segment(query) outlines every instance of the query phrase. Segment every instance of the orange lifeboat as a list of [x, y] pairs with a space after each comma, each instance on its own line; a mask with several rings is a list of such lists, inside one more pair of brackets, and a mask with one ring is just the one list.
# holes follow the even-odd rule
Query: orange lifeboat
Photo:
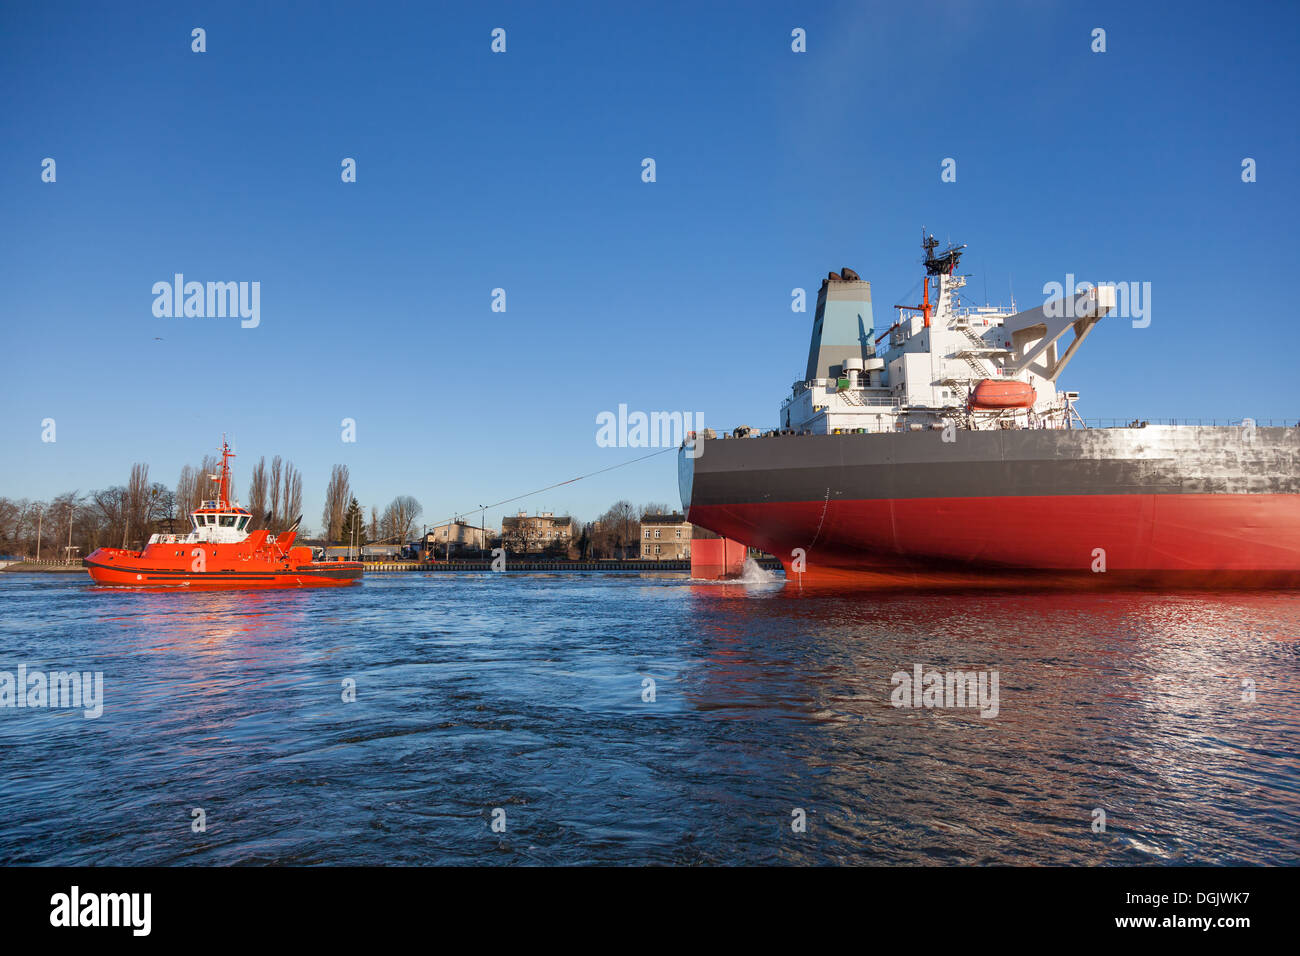
[[984, 379], [977, 384], [970, 397], [971, 408], [993, 410], [999, 410], [1023, 408], [1031, 408], [1036, 400], [1036, 391], [1029, 383], [1013, 380]]

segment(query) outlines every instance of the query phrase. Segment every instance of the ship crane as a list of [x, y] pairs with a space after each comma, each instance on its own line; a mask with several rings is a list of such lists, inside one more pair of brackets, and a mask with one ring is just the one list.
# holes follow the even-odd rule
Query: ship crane
[[[1006, 363], [1009, 375], [1028, 370], [1054, 383], [1083, 342], [1101, 319], [1116, 306], [1115, 286], [1101, 285], [1065, 299], [1056, 299], [1035, 309], [1017, 313], [1005, 319], [1003, 325], [1021, 358]], [[1071, 329], [1075, 333], [1063, 355], [1057, 356], [1055, 345]]]

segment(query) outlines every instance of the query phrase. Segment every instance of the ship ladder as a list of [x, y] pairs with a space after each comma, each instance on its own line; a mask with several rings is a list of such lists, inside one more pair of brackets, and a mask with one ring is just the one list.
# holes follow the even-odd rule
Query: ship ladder
[[[969, 355], [964, 355], [965, 362], [974, 374], [976, 381], [990, 377], [989, 372], [981, 362]], [[961, 330], [972, 345], [979, 350], [988, 348], [987, 343], [971, 329], [967, 326], [962, 326]]]

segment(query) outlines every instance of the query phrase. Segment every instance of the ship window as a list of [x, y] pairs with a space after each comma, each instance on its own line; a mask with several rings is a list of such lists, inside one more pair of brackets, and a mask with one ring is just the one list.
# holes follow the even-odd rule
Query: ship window
[[221, 527], [233, 527], [235, 524], [236, 516], [232, 514], [228, 515], [224, 514], [219, 517], [219, 523]]
[[243, 531], [247, 524], [249, 520], [249, 516], [244, 516], [239, 519], [237, 530]]

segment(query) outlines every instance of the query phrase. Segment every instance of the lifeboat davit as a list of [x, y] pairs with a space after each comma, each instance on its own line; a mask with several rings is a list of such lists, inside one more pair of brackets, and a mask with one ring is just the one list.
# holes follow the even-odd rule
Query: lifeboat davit
[[1031, 408], [1036, 400], [1036, 391], [1029, 383], [1015, 380], [984, 379], [977, 384], [970, 397], [971, 408], [991, 410], [1000, 410], [1024, 408]]
[[139, 552], [122, 548], [98, 548], [83, 561], [96, 584], [137, 587], [240, 588], [310, 587], [352, 584], [361, 578], [365, 568], [361, 562], [316, 562], [310, 547], [293, 546], [298, 523], [278, 534], [265, 530], [248, 531], [255, 516], [232, 500], [228, 445], [223, 441], [221, 475], [217, 498], [205, 501], [191, 514], [192, 530], [186, 534], [154, 534]]

